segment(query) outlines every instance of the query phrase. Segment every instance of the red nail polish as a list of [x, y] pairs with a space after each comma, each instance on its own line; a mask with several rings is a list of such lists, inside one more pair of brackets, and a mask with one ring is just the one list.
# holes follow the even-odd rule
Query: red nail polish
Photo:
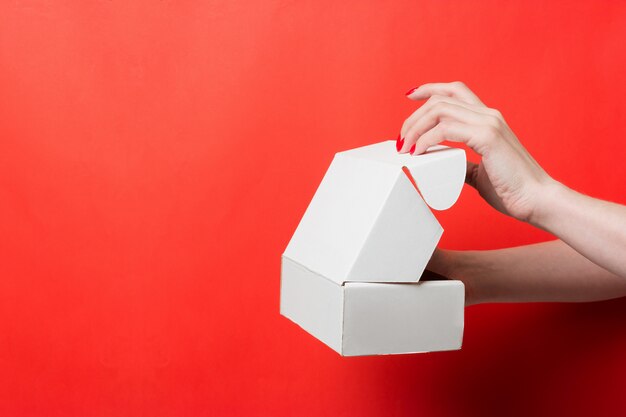
[[406, 97], [407, 96], [413, 93], [418, 87], [413, 87], [415, 88], [412, 88], [405, 93]]
[[404, 142], [404, 138], [401, 138], [401, 137], [399, 134], [396, 143], [396, 148], [398, 152], [402, 149]]
[[413, 155], [416, 148], [416, 144], [413, 144], [410, 149], [409, 152], [412, 156]]

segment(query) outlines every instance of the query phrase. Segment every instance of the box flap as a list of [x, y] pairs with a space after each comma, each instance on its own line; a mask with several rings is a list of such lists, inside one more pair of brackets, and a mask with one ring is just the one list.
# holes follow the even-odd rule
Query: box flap
[[464, 150], [440, 145], [430, 147], [426, 153], [414, 156], [409, 154], [398, 154], [395, 145], [395, 141], [386, 141], [339, 153], [352, 157], [366, 159], [392, 165], [401, 168], [405, 168], [405, 173], [411, 176], [419, 192], [430, 207], [437, 210], [444, 210], [450, 208], [458, 199], [464, 183], [466, 171], [466, 159]]

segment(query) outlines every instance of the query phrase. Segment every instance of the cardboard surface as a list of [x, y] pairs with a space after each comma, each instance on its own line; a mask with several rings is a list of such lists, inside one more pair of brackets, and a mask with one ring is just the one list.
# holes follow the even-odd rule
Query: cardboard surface
[[459, 281], [427, 281], [416, 283], [362, 283], [350, 282], [340, 285], [324, 278], [287, 258], [282, 258], [281, 299], [280, 313], [343, 356], [412, 353], [460, 349], [462, 343], [464, 311], [464, 285]]
[[343, 336], [342, 355], [347, 356], [428, 352], [435, 351], [456, 350], [461, 348], [464, 328], [464, 286], [462, 281], [425, 281], [417, 283], [346, 283], [344, 287]]
[[466, 169], [466, 158], [464, 150], [438, 145], [430, 147], [427, 152], [421, 155], [414, 156], [407, 153], [399, 154], [395, 147], [395, 141], [386, 141], [338, 153], [337, 154], [387, 164], [399, 168], [406, 167], [415, 181], [421, 195], [430, 207], [437, 210], [444, 210], [449, 208], [456, 202], [464, 184]]
[[[413, 282], [418, 281], [443, 232], [441, 227], [426, 203], [437, 209], [447, 208], [457, 200], [464, 181], [466, 166], [464, 150], [437, 145], [423, 155], [397, 154], [394, 141], [386, 141], [348, 151], [337, 153], [287, 247], [284, 255], [313, 271], [339, 284], [349, 281], [366, 282]], [[415, 189], [403, 168], [409, 171], [419, 190]]]
[[293, 321], [309, 333], [339, 353], [342, 351], [343, 296], [343, 286], [337, 284], [318, 275], [295, 262], [283, 256], [281, 264], [281, 282], [280, 313]]
[[418, 282], [443, 232], [430, 209], [447, 209], [457, 200], [464, 181], [466, 166], [464, 151], [442, 146], [433, 147], [424, 155], [397, 154], [394, 141], [387, 141], [336, 154], [282, 257], [281, 276], [281, 313], [336, 351], [347, 356], [420, 352], [459, 349], [463, 340], [464, 286], [458, 281]]

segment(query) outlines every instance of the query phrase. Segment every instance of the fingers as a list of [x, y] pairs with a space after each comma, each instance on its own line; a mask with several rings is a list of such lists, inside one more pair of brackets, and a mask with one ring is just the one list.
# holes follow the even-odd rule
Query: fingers
[[432, 95], [425, 103], [411, 114], [405, 121], [401, 129], [401, 137], [404, 139], [410, 128], [414, 125], [416, 121], [423, 117], [426, 112], [430, 111], [432, 106], [433, 106], [437, 103], [443, 103], [454, 104], [462, 107], [478, 109], [481, 109], [463, 102], [457, 99], [446, 96], [438, 95]]
[[469, 161], [467, 161], [467, 168], [466, 172], [465, 183], [466, 183], [474, 188], [478, 187], [477, 186], [477, 177], [479, 165], [473, 162]]
[[404, 142], [400, 152], [402, 153], [407, 152], [418, 153], [419, 143], [413, 151], [412, 146], [417, 143], [419, 138], [442, 122], [447, 121], [451, 121], [460, 122], [469, 125], [478, 125], [486, 122], [483, 119], [487, 116], [462, 105], [456, 103], [444, 101], [439, 101], [422, 106], [421, 111], [412, 125], [407, 128], [408, 129], [404, 135]]
[[447, 120], [438, 124], [419, 137], [415, 145], [413, 154], [416, 155], [423, 153], [430, 147], [440, 143], [445, 140], [465, 143], [472, 149], [479, 154], [484, 154], [485, 149], [493, 144], [498, 138], [498, 131], [488, 123], [481, 123], [473, 124], [452, 120]]
[[418, 155], [426, 151], [430, 147], [440, 143], [445, 140], [465, 143], [469, 142], [475, 132], [473, 132], [474, 129], [471, 124], [454, 121], [449, 121], [437, 124], [420, 136], [418, 141], [415, 144], [413, 154]]
[[457, 82], [445, 83], [432, 83], [424, 84], [407, 92], [407, 97], [412, 100], [423, 100], [435, 95], [451, 97], [462, 101], [468, 104], [485, 106], [480, 100], [463, 82], [455, 81]]
[[[487, 108], [473, 92], [460, 81], [450, 83], [431, 83], [420, 86], [407, 92], [407, 97], [413, 100], [427, 99], [427, 102], [406, 119], [401, 130], [401, 135], [398, 141], [400, 154], [408, 152], [416, 155], [425, 152], [428, 148], [445, 140], [460, 142], [464, 143], [481, 155], [502, 135], [503, 128], [506, 124], [500, 113], [494, 109]], [[474, 172], [475, 168], [469, 165], [468, 172]]]

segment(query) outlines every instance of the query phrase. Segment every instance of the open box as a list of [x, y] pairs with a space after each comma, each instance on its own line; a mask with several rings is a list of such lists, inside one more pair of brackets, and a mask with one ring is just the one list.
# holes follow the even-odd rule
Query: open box
[[394, 141], [387, 141], [335, 154], [330, 166], [282, 256], [280, 313], [344, 356], [405, 353], [459, 349], [462, 343], [464, 303], [464, 286], [459, 280], [418, 282], [444, 230], [429, 209], [443, 210], [452, 206], [457, 199], [463, 186], [466, 168], [464, 150], [442, 146], [431, 147], [424, 155], [397, 154]]

